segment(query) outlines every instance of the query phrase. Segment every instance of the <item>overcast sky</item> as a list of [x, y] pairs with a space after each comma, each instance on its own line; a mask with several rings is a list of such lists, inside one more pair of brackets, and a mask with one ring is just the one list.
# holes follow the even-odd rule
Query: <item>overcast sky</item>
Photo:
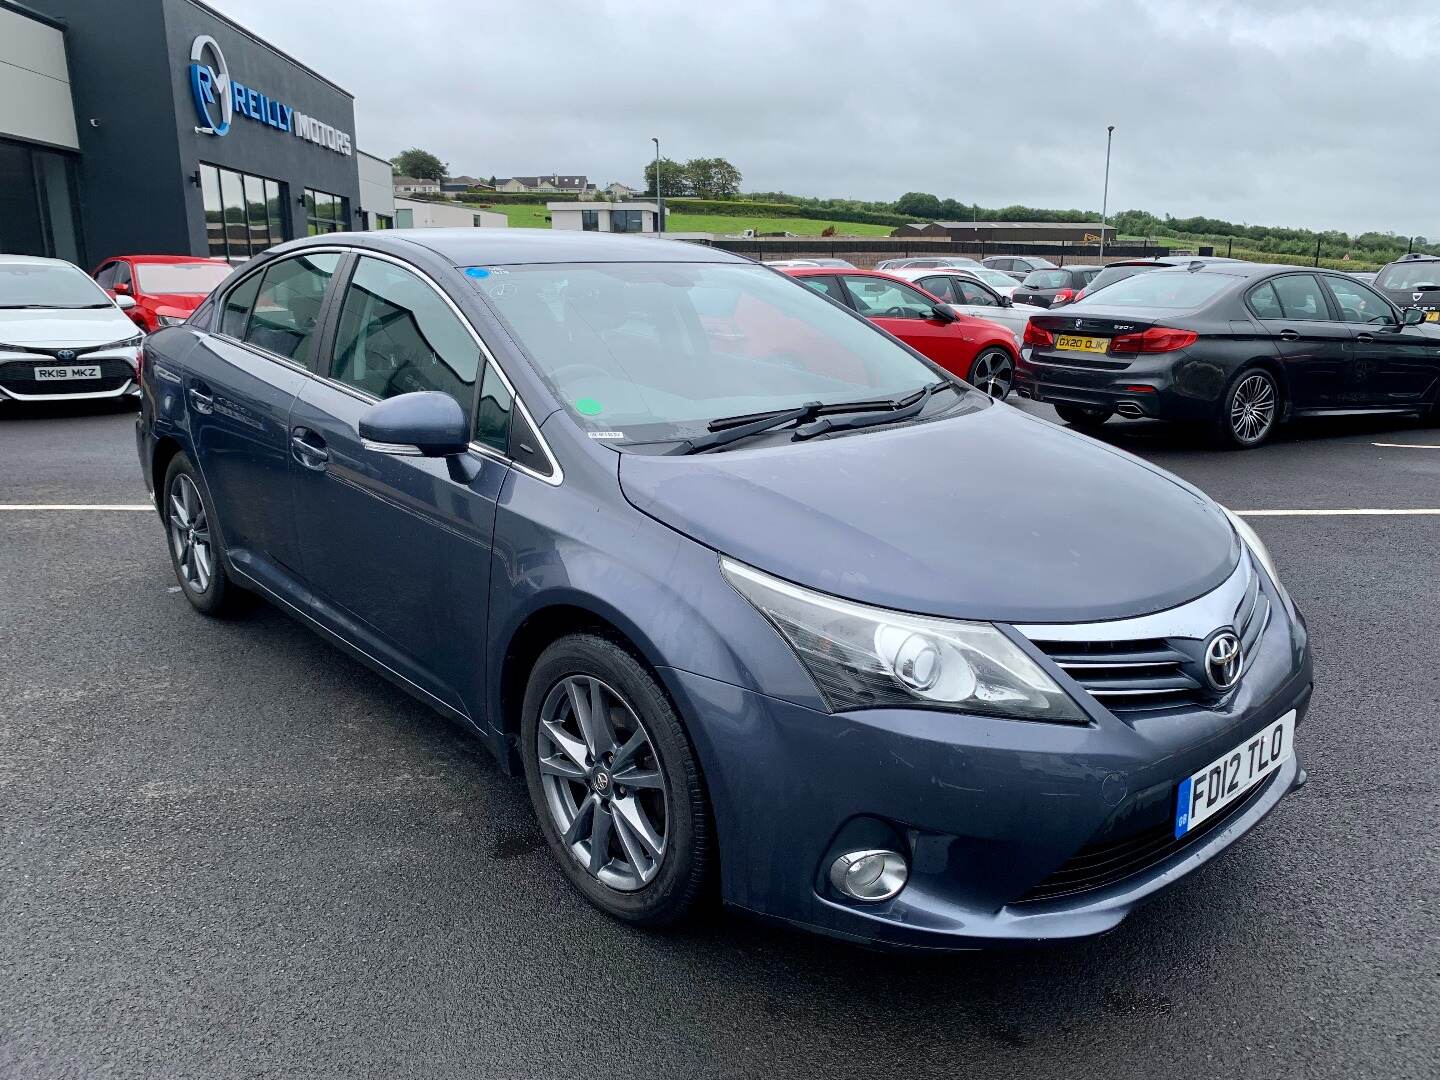
[[723, 156], [743, 171], [745, 189], [876, 199], [916, 190], [983, 204], [1100, 209], [1106, 124], [1116, 125], [1109, 206], [1185, 216], [1201, 214], [1252, 223], [1440, 236], [1440, 141], [1436, 137], [1440, 12], [1423, 3], [1160, 0], [990, 0], [986, 3], [733, 0], [727, 2], [378, 0], [308, 4], [287, 0], [210, 0], [228, 14], [355, 94], [358, 147], [387, 158], [412, 144], [436, 152], [457, 174], [498, 175], [568, 172], [638, 184], [655, 135], [668, 157]]

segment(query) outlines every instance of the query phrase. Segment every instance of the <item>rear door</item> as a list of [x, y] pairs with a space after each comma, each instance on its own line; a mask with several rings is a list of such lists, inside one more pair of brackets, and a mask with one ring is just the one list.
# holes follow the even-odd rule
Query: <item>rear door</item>
[[1303, 409], [1340, 407], [1355, 352], [1351, 327], [1340, 321], [1327, 291], [1323, 289], [1316, 275], [1308, 272], [1278, 275], [1251, 289], [1246, 298], [1250, 309], [1271, 338], [1284, 371], [1292, 406]]
[[[439, 286], [412, 267], [389, 257], [357, 255], [331, 321], [336, 325], [323, 378], [306, 381], [290, 414], [289, 442], [292, 457], [293, 507], [314, 616], [321, 624], [456, 713], [469, 717], [482, 716], [488, 597], [496, 503], [506, 475], [511, 389], [496, 368], [487, 364], [478, 336]], [[380, 400], [423, 389], [446, 392], [458, 401], [472, 421], [471, 478], [439, 459], [421, 457], [411, 448], [370, 444], [358, 434], [359, 419]]]
[[1354, 357], [1341, 394], [1341, 403], [1359, 406], [1405, 406], [1422, 400], [1440, 376], [1440, 337], [1434, 330], [1403, 326], [1398, 312], [1377, 290], [1347, 275], [1323, 275], [1342, 320], [1350, 327], [1354, 340]]
[[293, 603], [303, 603], [297, 590], [300, 562], [290, 497], [288, 417], [291, 405], [313, 368], [317, 334], [329, 287], [342, 255], [322, 249], [279, 259], [241, 280], [224, 295], [219, 320], [187, 355], [182, 379], [189, 430], [199, 467], [215, 505], [230, 557], [238, 568]]

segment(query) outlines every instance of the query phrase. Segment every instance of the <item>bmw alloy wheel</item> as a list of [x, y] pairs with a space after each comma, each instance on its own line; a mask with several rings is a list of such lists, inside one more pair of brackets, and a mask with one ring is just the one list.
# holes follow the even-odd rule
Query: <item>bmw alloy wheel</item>
[[666, 854], [668, 831], [667, 790], [656, 749], [634, 709], [609, 685], [591, 676], [572, 674], [551, 688], [542, 704], [536, 736], [541, 781], [548, 810], [565, 847], [588, 874], [615, 890], [633, 892], [655, 879]]
[[182, 472], [175, 475], [169, 489], [169, 531], [179, 573], [183, 584], [193, 593], [204, 594], [209, 588], [215, 573], [214, 555], [208, 518], [198, 490], [191, 477]]
[[1236, 388], [1231, 398], [1230, 415], [1230, 427], [1236, 439], [1245, 444], [1255, 444], [1266, 436], [1273, 425], [1276, 413], [1277, 397], [1274, 383], [1270, 377], [1260, 372], [1255, 372], [1243, 378]]

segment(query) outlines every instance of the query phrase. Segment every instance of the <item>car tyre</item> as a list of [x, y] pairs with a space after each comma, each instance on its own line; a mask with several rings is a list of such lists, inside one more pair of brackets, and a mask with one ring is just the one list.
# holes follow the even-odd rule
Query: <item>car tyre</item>
[[1067, 425], [1082, 431], [1096, 431], [1107, 422], [1112, 413], [1105, 408], [1057, 404], [1054, 407], [1061, 420]]
[[196, 610], [208, 616], [219, 616], [230, 613], [237, 607], [240, 590], [230, 582], [225, 568], [226, 558], [213, 507], [197, 471], [182, 451], [174, 456], [167, 467], [161, 491], [161, 502], [172, 565], [183, 594]]
[[543, 651], [529, 675], [522, 708], [521, 745], [528, 790], [544, 836], [565, 877], [593, 906], [622, 921], [653, 927], [672, 925], [686, 917], [705, 894], [713, 860], [713, 829], [699, 764], [686, 732], [661, 683], [634, 655], [613, 640], [588, 633], [562, 637]]
[[1010, 354], [1002, 348], [987, 348], [978, 354], [971, 366], [967, 381], [986, 392], [995, 400], [1004, 401], [1010, 393], [1014, 380], [1015, 364]]
[[1280, 388], [1274, 375], [1263, 367], [1248, 367], [1236, 374], [1222, 398], [1220, 413], [1214, 425], [1214, 438], [1222, 448], [1240, 450], [1257, 448], [1270, 438], [1279, 422], [1282, 401]]

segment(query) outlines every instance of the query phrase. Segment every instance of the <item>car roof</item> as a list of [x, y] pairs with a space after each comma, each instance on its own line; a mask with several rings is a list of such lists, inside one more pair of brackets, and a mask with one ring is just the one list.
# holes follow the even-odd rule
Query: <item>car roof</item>
[[14, 254], [0, 254], [0, 264], [12, 264], [41, 266], [45, 265], [69, 267], [79, 269], [74, 264], [62, 259]]
[[378, 250], [402, 256], [412, 254], [415, 247], [425, 248], [457, 266], [605, 262], [710, 262], [755, 265], [751, 259], [699, 244], [656, 237], [520, 228], [473, 228], [397, 229], [376, 232], [334, 233], [291, 241], [272, 251], [295, 252], [311, 246], [348, 246]]
[[1440, 255], [1435, 255], [1427, 253], [1418, 253], [1412, 252], [1401, 256], [1397, 259], [1391, 262], [1396, 263], [1422, 261], [1435, 261], [1440, 260]]

